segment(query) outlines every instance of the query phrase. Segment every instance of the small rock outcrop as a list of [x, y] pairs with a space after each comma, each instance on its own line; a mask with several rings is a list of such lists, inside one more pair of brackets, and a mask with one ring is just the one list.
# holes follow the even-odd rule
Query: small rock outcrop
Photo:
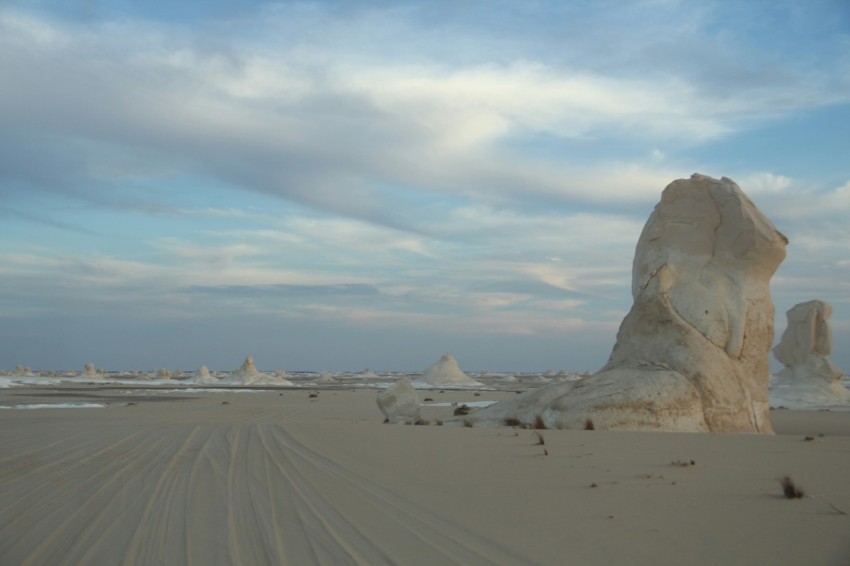
[[787, 241], [732, 180], [697, 175], [674, 181], [665, 188], [638, 241], [634, 257], [632, 283], [633, 306], [621, 324], [609, 362], [596, 374], [581, 380], [550, 385], [477, 411], [466, 418], [475, 424], [496, 425], [518, 421], [532, 425], [539, 419], [549, 428], [586, 428], [591, 421], [595, 429], [772, 433], [768, 415], [769, 352], [773, 341], [774, 309], [769, 290], [769, 280], [784, 258]]
[[35, 375], [29, 367], [18, 364], [15, 369], [13, 375], [17, 376], [28, 377]]
[[82, 377], [90, 378], [94, 378], [98, 377], [97, 371], [93, 363], [87, 363], [84, 368], [84, 371]]
[[481, 386], [481, 383], [469, 377], [461, 371], [454, 356], [448, 353], [443, 355], [439, 361], [427, 368], [420, 379], [416, 380], [416, 385], [426, 387], [450, 387], [454, 386], [467, 387]]
[[377, 405], [386, 418], [387, 422], [394, 424], [412, 424], [420, 420], [420, 404], [417, 393], [409, 379], [404, 377], [389, 387], [379, 392], [377, 396]]
[[280, 376], [266, 374], [258, 371], [256, 367], [252, 356], [248, 355], [240, 368], [236, 370], [228, 377], [221, 381], [228, 383], [246, 385], [292, 385], [292, 382], [285, 378]]
[[330, 373], [323, 373], [316, 379], [316, 383], [329, 384], [338, 382]]
[[832, 352], [832, 336], [829, 322], [832, 312], [831, 304], [818, 300], [799, 303], [786, 312], [788, 323], [779, 343], [773, 350], [775, 357], [785, 366], [776, 377], [770, 392], [771, 405], [793, 408], [803, 408], [850, 404], [850, 391], [840, 383], [843, 373], [828, 359]]
[[196, 372], [194, 380], [196, 383], [205, 384], [213, 384], [218, 383], [219, 380], [211, 374], [206, 366], [201, 366]]

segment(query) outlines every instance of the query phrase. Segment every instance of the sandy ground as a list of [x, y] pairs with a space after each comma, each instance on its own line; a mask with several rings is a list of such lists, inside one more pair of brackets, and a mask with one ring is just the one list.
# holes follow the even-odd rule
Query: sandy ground
[[[0, 407], [25, 403], [102, 402], [106, 408], [0, 410], [0, 564], [260, 565], [613, 564], [850, 564], [850, 495], [850, 413], [771, 411], [776, 436], [545, 430], [538, 433], [530, 430], [384, 425], [372, 391], [323, 391], [313, 399], [305, 389], [254, 393], [154, 393], [105, 388], [53, 387], [0, 389]], [[438, 402], [491, 400], [509, 393], [435, 392], [422, 393]], [[777, 479], [786, 474], [806, 490], [806, 498], [785, 500]], [[429, 407], [423, 412], [431, 420], [448, 416], [452, 407]]]

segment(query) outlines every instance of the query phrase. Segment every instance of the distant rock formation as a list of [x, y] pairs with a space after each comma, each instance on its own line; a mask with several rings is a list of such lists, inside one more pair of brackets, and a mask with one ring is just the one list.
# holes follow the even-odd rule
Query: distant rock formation
[[292, 382], [285, 378], [280, 376], [270, 375], [259, 372], [256, 367], [252, 356], [248, 355], [240, 368], [236, 370], [227, 378], [221, 381], [228, 383], [235, 383], [245, 385], [292, 385]]
[[253, 357], [248, 355], [241, 366], [231, 374], [231, 378], [242, 383], [250, 383], [261, 378], [262, 374], [258, 370], [255, 365]]
[[695, 174], [689, 179], [677, 180], [668, 185], [645, 226], [636, 247], [632, 280], [633, 306], [621, 324], [609, 361], [598, 373], [585, 379], [550, 385], [472, 413], [465, 418], [481, 425], [502, 425], [507, 419], [532, 424], [540, 418], [547, 427], [611, 429], [772, 433], [768, 417], [769, 350], [772, 344], [774, 309], [769, 292], [769, 280], [785, 256], [787, 240], [732, 181]]
[[461, 386], [465, 387], [474, 386], [481, 386], [481, 383], [469, 377], [462, 372], [458, 366], [457, 362], [453, 355], [447, 353], [442, 356], [440, 360], [426, 369], [423, 375], [415, 384], [421, 386]]
[[213, 384], [218, 383], [219, 380], [215, 377], [211, 375], [207, 367], [202, 365], [196, 372], [194, 380], [195, 382], [203, 384]]
[[396, 424], [412, 424], [420, 420], [420, 404], [417, 393], [409, 379], [405, 377], [400, 379], [390, 387], [379, 392], [377, 396], [377, 404], [389, 423]]
[[770, 392], [771, 405], [792, 408], [805, 408], [835, 405], [845, 405], [850, 403], [850, 390], [841, 385], [842, 373], [829, 359], [832, 349], [832, 336], [829, 322], [832, 312], [831, 305], [818, 299], [798, 304], [787, 311], [788, 324], [779, 343], [773, 350], [774, 356], [786, 366], [777, 376]]
[[335, 383], [338, 381], [329, 373], [323, 373], [316, 379], [316, 383]]
[[98, 374], [93, 363], [87, 363], [84, 368], [83, 377], [94, 378], [98, 377]]
[[29, 367], [18, 364], [15, 369], [13, 375], [18, 376], [26, 377], [30, 377], [35, 375]]

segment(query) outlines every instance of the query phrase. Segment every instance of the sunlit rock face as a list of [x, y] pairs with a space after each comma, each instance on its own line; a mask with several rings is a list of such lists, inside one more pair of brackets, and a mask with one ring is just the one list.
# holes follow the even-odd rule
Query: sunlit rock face
[[609, 361], [597, 374], [579, 381], [552, 385], [497, 404], [466, 417], [482, 424], [498, 424], [509, 419], [532, 424], [540, 418], [548, 428], [585, 428], [641, 430], [737, 432], [772, 432], [768, 417], [769, 352], [773, 341], [773, 310], [768, 281], [784, 258], [787, 240], [732, 181], [695, 174], [689, 179], [678, 180], [668, 185], [645, 226], [636, 247], [632, 281], [633, 306], [622, 323]]
[[816, 407], [834, 405], [845, 405], [850, 403], [850, 391], [841, 385], [842, 373], [828, 358], [832, 352], [832, 336], [829, 322], [832, 312], [831, 305], [823, 301], [813, 300], [798, 304], [786, 312], [788, 324], [779, 343], [773, 350], [774, 355], [785, 367], [778, 375], [770, 393], [772, 405], [800, 408]]
[[378, 393], [376, 400], [379, 408], [386, 418], [387, 422], [395, 424], [413, 424], [420, 420], [420, 403], [416, 391], [408, 378], [402, 378], [390, 387]]

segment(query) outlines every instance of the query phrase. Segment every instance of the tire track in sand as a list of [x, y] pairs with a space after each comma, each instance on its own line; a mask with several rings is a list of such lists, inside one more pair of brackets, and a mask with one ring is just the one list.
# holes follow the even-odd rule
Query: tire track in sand
[[528, 558], [515, 555], [510, 549], [474, 533], [468, 529], [447, 519], [355, 472], [338, 461], [304, 444], [285, 428], [277, 424], [261, 428], [262, 434], [269, 433], [280, 448], [269, 451], [275, 458], [283, 476], [298, 488], [303, 500], [311, 512], [328, 526], [328, 532], [336, 535], [331, 542], [346, 548], [348, 542], [358, 541], [354, 548], [361, 553], [369, 551], [364, 560], [354, 560], [350, 563], [369, 564], [529, 564]]
[[[223, 415], [219, 422], [162, 425], [152, 427], [94, 432], [100, 424], [80, 425], [92, 435], [76, 434], [71, 447], [54, 442], [51, 450], [28, 449], [27, 456], [47, 462], [20, 479], [0, 477], [0, 564], [184, 564], [188, 566], [283, 564], [306, 566], [313, 564], [360, 564], [374, 566], [389, 564], [528, 564], [527, 560], [401, 495], [355, 472], [323, 450], [321, 443], [300, 441], [285, 423], [286, 415], [261, 411], [256, 422], [242, 413]], [[17, 485], [30, 489], [10, 495]]]

